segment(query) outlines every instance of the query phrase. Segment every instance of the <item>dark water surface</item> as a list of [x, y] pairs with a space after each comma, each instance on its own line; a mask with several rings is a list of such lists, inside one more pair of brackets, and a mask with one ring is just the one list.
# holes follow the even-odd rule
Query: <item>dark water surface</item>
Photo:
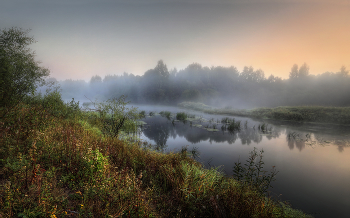
[[[171, 111], [174, 116], [176, 112], [185, 112], [196, 116], [196, 120], [189, 122], [175, 122], [159, 115], [160, 114], [142, 119], [146, 123], [141, 134], [141, 139], [146, 140], [165, 152], [172, 151], [178, 151], [187, 144], [190, 151], [195, 146], [200, 153], [198, 161], [206, 167], [214, 166], [219, 167], [226, 175], [233, 175], [232, 170], [235, 162], [239, 160], [245, 163], [254, 147], [264, 150], [264, 156], [265, 170], [270, 170], [272, 166], [276, 166], [278, 173], [269, 194], [277, 199], [291, 203], [292, 207], [313, 215], [317, 218], [336, 217], [341, 218], [350, 217], [350, 127], [333, 125], [317, 124], [306, 124], [291, 122], [280, 122], [269, 120], [255, 120], [248, 118], [206, 114], [176, 107], [146, 106], [134, 105], [144, 111], [149, 112]], [[220, 122], [222, 117], [229, 117], [241, 122], [241, 130], [233, 132], [222, 131]], [[262, 131], [257, 128], [263, 123], [268, 124], [267, 131]], [[215, 132], [208, 131], [203, 127], [213, 128], [214, 124], [219, 131]], [[197, 119], [203, 117], [202, 122]], [[202, 125], [202, 127], [194, 126], [195, 125]]]

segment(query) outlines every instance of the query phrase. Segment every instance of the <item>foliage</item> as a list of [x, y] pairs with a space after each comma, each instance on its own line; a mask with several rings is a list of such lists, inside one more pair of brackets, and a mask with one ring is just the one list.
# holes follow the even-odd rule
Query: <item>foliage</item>
[[140, 114], [140, 118], [145, 118], [146, 114], [147, 113], [143, 110], [144, 111], [140, 111], [139, 116]]
[[184, 112], [180, 112], [176, 114], [176, 119], [179, 120], [183, 121], [186, 120], [187, 116], [188, 115]]
[[239, 131], [241, 127], [240, 126], [240, 122], [242, 121], [233, 122], [235, 121], [231, 122], [230, 122], [227, 127], [228, 130], [232, 132], [237, 130]]
[[[243, 164], [247, 167], [246, 168], [241, 165], [241, 162], [236, 162], [233, 170], [234, 174], [233, 178], [239, 181], [242, 181], [244, 185], [247, 185], [252, 187], [257, 190], [261, 193], [265, 193], [266, 192], [268, 188], [272, 187], [271, 182], [275, 180], [275, 177], [278, 172], [276, 170], [274, 166], [273, 167], [271, 173], [267, 175], [265, 175], [267, 171], [264, 171], [263, 168], [264, 163], [262, 160], [264, 151], [262, 150], [261, 150], [259, 155], [257, 152], [255, 147], [254, 149], [251, 153], [250, 151], [250, 156], [248, 160], [247, 161], [248, 164]], [[259, 156], [259, 160], [256, 164], [256, 158], [258, 158]]]
[[0, 99], [2, 99], [2, 103], [1, 108], [2, 112], [1, 116], [3, 116], [7, 113], [9, 109], [13, 107], [17, 104], [28, 94], [34, 93], [37, 86], [44, 83], [44, 77], [49, 75], [48, 69], [39, 66], [39, 62], [35, 60], [35, 55], [29, 47], [34, 41], [33, 37], [28, 36], [28, 29], [27, 31], [17, 28], [11, 28], [9, 29], [1, 29], [0, 32], [0, 87]]
[[171, 112], [169, 111], [161, 111], [159, 114], [164, 117], [166, 117], [169, 121], [171, 117]]
[[92, 102], [94, 106], [94, 109], [87, 109], [94, 112], [90, 113], [86, 113], [91, 124], [99, 127], [102, 131], [104, 133], [113, 137], [118, 137], [120, 130], [131, 132], [135, 132], [137, 127], [136, 121], [140, 116], [136, 108], [132, 107], [127, 107], [128, 102], [126, 102], [126, 96], [121, 96], [118, 98], [111, 99], [104, 102]]
[[66, 118], [64, 119], [73, 118], [79, 118], [82, 114], [82, 112], [79, 105], [79, 101], [77, 102], [73, 99], [69, 102], [65, 103], [62, 99], [61, 94], [59, 91], [55, 90], [56, 91], [48, 92], [43, 95], [40, 93], [36, 95], [32, 96], [26, 96], [23, 98], [23, 102], [28, 104], [35, 105], [39, 105], [43, 108], [45, 108], [48, 112], [54, 116], [59, 117]]

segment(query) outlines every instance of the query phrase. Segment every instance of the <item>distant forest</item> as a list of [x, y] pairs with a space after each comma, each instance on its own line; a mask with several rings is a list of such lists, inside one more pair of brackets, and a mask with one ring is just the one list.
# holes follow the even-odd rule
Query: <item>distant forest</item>
[[[147, 70], [141, 77], [126, 73], [122, 75], [107, 75], [103, 79], [97, 75], [92, 77], [88, 83], [83, 80], [66, 80], [58, 82], [61, 89], [62, 98], [67, 100], [73, 98], [82, 101], [89, 101], [84, 96], [94, 100], [104, 100], [125, 95], [131, 103], [162, 104], [174, 105], [180, 102], [187, 101], [200, 102], [214, 106], [240, 108], [265, 107], [288, 106], [314, 105], [329, 106], [350, 106], [350, 78], [349, 71], [344, 66], [340, 68], [340, 72], [327, 72], [317, 75], [310, 75], [308, 65], [304, 64], [299, 68], [296, 64], [292, 66], [288, 79], [282, 79], [272, 75], [267, 78], [262, 70], [256, 70], [252, 67], [244, 67], [243, 71], [239, 72], [236, 67], [203, 67], [197, 63], [190, 64], [187, 68], [179, 71], [175, 69], [169, 71], [166, 65], [160, 59], [154, 69]], [[51, 81], [57, 81], [52, 77]]]

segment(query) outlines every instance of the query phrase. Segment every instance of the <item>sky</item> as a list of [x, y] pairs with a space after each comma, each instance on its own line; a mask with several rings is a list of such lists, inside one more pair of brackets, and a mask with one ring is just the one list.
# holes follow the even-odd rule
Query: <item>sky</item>
[[0, 29], [15, 27], [32, 30], [28, 33], [38, 41], [30, 47], [36, 52], [36, 58], [51, 72], [51, 76], [59, 80], [70, 79], [83, 79], [87, 81], [94, 75], [120, 75], [125, 72], [140, 75], [156, 66], [158, 60], [162, 59], [169, 69], [177, 68], [179, 70], [186, 68], [189, 64], [196, 63], [209, 67], [216, 66], [228, 67], [233, 66], [242, 72], [244, 65], [265, 71], [265, 76], [273, 75], [288, 79], [292, 64], [309, 64], [311, 74], [339, 71], [342, 65], [350, 70], [350, 0], [178, 0], [44, 0], [0, 0]]

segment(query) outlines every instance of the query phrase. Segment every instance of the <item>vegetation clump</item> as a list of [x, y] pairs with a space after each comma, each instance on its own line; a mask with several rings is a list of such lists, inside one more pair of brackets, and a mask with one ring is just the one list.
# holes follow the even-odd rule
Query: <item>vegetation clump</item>
[[171, 112], [169, 111], [161, 111], [159, 114], [164, 117], [166, 117], [169, 121], [171, 117]]
[[176, 119], [178, 120], [185, 121], [187, 117], [187, 114], [184, 112], [180, 112], [176, 114]]
[[[270, 174], [266, 175], [267, 171], [264, 171], [263, 168], [264, 163], [262, 160], [264, 151], [262, 149], [258, 155], [258, 153], [254, 147], [254, 149], [251, 153], [250, 151], [250, 156], [248, 160], [247, 159], [247, 164], [243, 164], [247, 167], [243, 167], [239, 161], [235, 163], [234, 170], [233, 169], [234, 174], [233, 178], [239, 181], [243, 182], [243, 184], [250, 186], [252, 186], [257, 189], [261, 194], [266, 193], [268, 188], [272, 188], [271, 183], [271, 182], [275, 180], [275, 176], [276, 176], [278, 172], [276, 170], [274, 165], [273, 167]], [[256, 160], [259, 156], [259, 160], [257, 162]]]
[[241, 128], [241, 121], [236, 121], [235, 123], [234, 119], [228, 124], [227, 129], [232, 132], [235, 131], [239, 131]]
[[146, 113], [143, 109], [143, 111], [140, 111], [139, 114], [140, 118], [145, 118], [146, 117]]

